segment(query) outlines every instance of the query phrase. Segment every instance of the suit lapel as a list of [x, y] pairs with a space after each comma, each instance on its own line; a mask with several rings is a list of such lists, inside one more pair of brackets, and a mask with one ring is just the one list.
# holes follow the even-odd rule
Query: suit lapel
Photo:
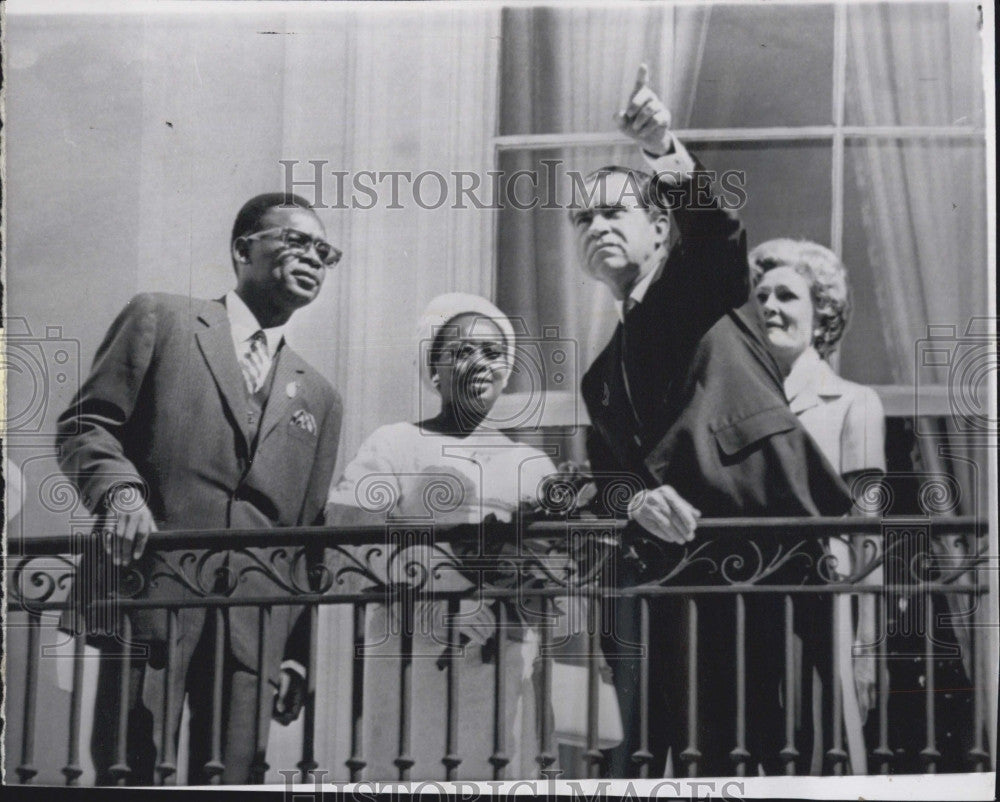
[[199, 315], [199, 319], [205, 326], [195, 334], [199, 347], [231, 416], [242, 436], [245, 445], [250, 448], [244, 421], [244, 409], [246, 405], [245, 384], [234, 350], [231, 333], [224, 305], [217, 302], [209, 302]]
[[790, 374], [785, 380], [786, 393], [791, 410], [798, 414], [823, 403], [823, 398], [837, 398], [843, 395], [846, 389], [844, 380], [839, 377], [827, 363], [814, 353], [807, 353], [794, 365]]
[[793, 397], [788, 398], [789, 406], [792, 412], [798, 415], [807, 410], [820, 405], [821, 399], [814, 389], [810, 388], [804, 388]]
[[286, 417], [294, 402], [303, 407], [304, 401], [302, 396], [303, 386], [303, 376], [305, 372], [305, 362], [285, 343], [276, 356], [275, 372], [271, 386], [271, 392], [266, 404], [258, 438], [258, 444], [264, 440], [280, 421]]

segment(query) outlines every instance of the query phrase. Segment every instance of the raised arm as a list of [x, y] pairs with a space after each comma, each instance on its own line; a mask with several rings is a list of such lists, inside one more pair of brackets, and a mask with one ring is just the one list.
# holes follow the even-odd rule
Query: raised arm
[[[680, 234], [680, 244], [686, 257], [685, 264], [698, 270], [698, 283], [704, 298], [724, 312], [745, 302], [749, 294], [746, 235], [735, 209], [746, 199], [741, 174], [731, 173], [721, 177], [703, 168], [671, 131], [671, 115], [662, 100], [648, 85], [648, 71], [644, 63], [639, 68], [635, 84], [624, 109], [614, 116], [620, 130], [636, 142], [654, 175], [651, 190], [652, 202], [670, 212]], [[727, 189], [726, 195], [720, 194], [720, 186]]]

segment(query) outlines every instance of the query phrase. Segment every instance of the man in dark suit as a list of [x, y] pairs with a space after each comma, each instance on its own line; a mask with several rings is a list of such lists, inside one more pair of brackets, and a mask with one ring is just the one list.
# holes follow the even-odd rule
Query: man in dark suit
[[[591, 421], [587, 453], [599, 485], [626, 474], [638, 489], [618, 511], [637, 523], [625, 529], [626, 552], [643, 559], [623, 562], [621, 581], [638, 582], [637, 565], [659, 570], [680, 558], [695, 537], [700, 516], [843, 514], [850, 506], [845, 488], [788, 408], [778, 367], [766, 350], [763, 324], [749, 297], [745, 233], [735, 213], [724, 208], [710, 185], [710, 177], [670, 132], [669, 113], [648, 86], [643, 66], [626, 110], [619, 115], [620, 128], [640, 145], [656, 176], [617, 167], [602, 168], [588, 177], [585, 196], [571, 214], [585, 273], [609, 286], [622, 318], [610, 342], [583, 377], [582, 392]], [[669, 748], [674, 760], [697, 759], [699, 775], [733, 773], [730, 750], [736, 747], [733, 661], [735, 656], [733, 598], [701, 597], [698, 621], [699, 723], [696, 744], [688, 743], [686, 721], [686, 608], [675, 598], [650, 603], [651, 640], [646, 657], [650, 667], [649, 717], [652, 776], [662, 776]], [[780, 614], [754, 601], [748, 605], [750, 687], [748, 721], [751, 772], [759, 763], [774, 771], [784, 732], [776, 705], [782, 664]], [[639, 664], [625, 644], [637, 642], [638, 604], [624, 600], [612, 602], [616, 624], [604, 647], [613, 664], [624, 719], [633, 738], [609, 757], [611, 774], [631, 776], [635, 769]], [[731, 552], [754, 564], [753, 553], [716, 551], [717, 563]], [[661, 546], [643, 550], [649, 533]], [[680, 235], [670, 248], [672, 224]]]
[[[88, 509], [100, 516], [99, 533], [109, 557], [79, 571], [76, 585], [77, 613], [85, 608], [95, 575], [143, 577], [145, 598], [173, 601], [199, 596], [183, 577], [230, 596], [278, 595], [274, 581], [254, 567], [268, 564], [269, 549], [244, 549], [206, 555], [205, 550], [187, 549], [186, 554], [207, 560], [194, 575], [182, 552], [147, 553], [144, 547], [152, 531], [182, 529], [258, 529], [319, 523], [336, 458], [342, 407], [334, 388], [286, 343], [283, 332], [292, 314], [318, 297], [326, 270], [336, 265], [341, 253], [326, 241], [323, 225], [306, 201], [296, 196], [276, 193], [254, 197], [239, 211], [231, 235], [231, 255], [237, 280], [235, 289], [215, 302], [163, 294], [139, 294], [121, 312], [98, 349], [90, 375], [60, 422], [57, 440], [62, 470], [75, 482]], [[113, 781], [124, 773], [111, 749], [117, 725], [122, 649], [131, 649], [127, 754], [129, 784], [148, 784], [165, 758], [161, 740], [165, 675], [170, 678], [167, 736], [176, 742], [185, 692], [191, 708], [191, 782], [205, 782], [220, 772], [224, 783], [244, 783], [260, 776], [275, 685], [279, 712], [297, 709], [303, 696], [303, 666], [280, 662], [301, 609], [275, 604], [261, 625], [256, 607], [233, 607], [218, 611], [189, 607], [178, 610], [172, 649], [165, 610], [132, 610], [130, 638], [117, 632], [102, 661], [92, 746], [100, 784]], [[222, 642], [221, 732], [213, 731], [213, 683], [217, 642]], [[94, 623], [78, 619], [69, 625], [94, 635]], [[298, 570], [300, 561], [289, 558], [288, 564], [275, 563], [278, 572]]]

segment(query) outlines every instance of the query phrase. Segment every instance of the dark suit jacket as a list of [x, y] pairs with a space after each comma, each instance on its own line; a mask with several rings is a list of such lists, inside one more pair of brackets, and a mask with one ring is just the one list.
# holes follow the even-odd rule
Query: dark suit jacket
[[[762, 320], [749, 297], [749, 282], [744, 231], [735, 213], [719, 207], [692, 208], [686, 186], [673, 190], [654, 182], [654, 195], [665, 207], [668, 196], [680, 239], [643, 299], [616, 329], [612, 339], [583, 377], [582, 392], [592, 424], [587, 448], [595, 473], [633, 475], [635, 483], [648, 487], [670, 484], [707, 516], [841, 514], [850, 507], [846, 489], [788, 407], [778, 366], [766, 350]], [[628, 376], [628, 392], [621, 367], [624, 361]]]
[[[97, 352], [91, 373], [68, 412], [60, 419], [57, 440], [61, 469], [76, 482], [88, 510], [99, 512], [109, 488], [122, 482], [142, 487], [159, 530], [261, 528], [314, 524], [319, 520], [331, 480], [339, 438], [342, 404], [330, 384], [285, 344], [276, 355], [272, 388], [253, 452], [248, 438], [244, 382], [234, 349], [224, 303], [163, 294], [137, 295], [116, 319]], [[235, 576], [270, 550], [256, 549], [217, 554], [196, 572], [178, 565], [179, 553], [168, 552], [165, 557], [146, 552], [139, 565], [148, 581], [142, 593], [149, 598], [174, 599], [197, 595], [175, 576], [180, 572], [211, 588], [216, 569], [226, 563]], [[244, 666], [256, 670], [258, 651], [256, 608], [232, 608], [228, 613], [231, 652]], [[265, 663], [272, 677], [276, 672], [294, 612], [289, 607], [274, 606]], [[158, 643], [166, 639], [166, 615], [161, 611], [133, 612], [133, 639]], [[283, 594], [261, 571], [245, 572], [233, 596]], [[180, 611], [178, 640], [200, 637], [205, 610], [189, 608]], [[293, 423], [293, 417], [301, 409], [316, 418], [315, 434]]]
[[[720, 207], [693, 208], [689, 184], [674, 189], [654, 183], [653, 193], [662, 207], [670, 207], [681, 237], [639, 305], [632, 309], [583, 378], [582, 393], [591, 421], [587, 447], [605, 513], [624, 518], [626, 503], [635, 489], [669, 484], [707, 517], [842, 514], [850, 507], [846, 488], [788, 407], [779, 370], [766, 348], [762, 321], [750, 298], [745, 233], [735, 214]], [[670, 745], [676, 761], [687, 744], [688, 637], [687, 612], [678, 597], [650, 601], [649, 682], [649, 722], [650, 776], [660, 776]], [[700, 599], [697, 629], [699, 687], [710, 689], [698, 695], [699, 772], [713, 776], [732, 772], [730, 731], [736, 715], [734, 698], [725, 691], [736, 686], [733, 658], [735, 617], [732, 600], [721, 596]], [[773, 759], [780, 748], [769, 741], [783, 732], [776, 683], [781, 679], [782, 631], [772, 624], [782, 613], [777, 599], [756, 597], [748, 601], [747, 673], [754, 685], [747, 716], [753, 722], [747, 742], [755, 760]], [[614, 655], [615, 679], [628, 739], [609, 755], [611, 776], [632, 776], [631, 756], [638, 748], [640, 661], [619, 644], [637, 642], [639, 608], [631, 599], [611, 599], [615, 636], [602, 640], [607, 654]], [[624, 529], [620, 562], [615, 567], [616, 581], [634, 583], [658, 579], [688, 549], [661, 543], [633, 523]], [[766, 562], [775, 552], [750, 533], [720, 540], [703, 552], [718, 567], [756, 569], [764, 564], [756, 555], [759, 546]], [[684, 574], [685, 584], [718, 583], [722, 572], [700, 565]], [[795, 622], [800, 629], [816, 619], [804, 601], [798, 600]], [[792, 583], [801, 582], [801, 562], [788, 565]], [[810, 550], [813, 561], [820, 556], [819, 545]], [[615, 492], [614, 484], [629, 486], [627, 492]]]

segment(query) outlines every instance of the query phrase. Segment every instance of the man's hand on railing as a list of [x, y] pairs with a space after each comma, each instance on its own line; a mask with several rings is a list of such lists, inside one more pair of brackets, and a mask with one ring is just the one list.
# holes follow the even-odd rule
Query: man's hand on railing
[[665, 485], [653, 489], [641, 491], [635, 494], [629, 503], [628, 513], [630, 518], [651, 534], [670, 543], [683, 544], [690, 542], [693, 538], [701, 512], [680, 496], [671, 486]]
[[295, 670], [288, 668], [282, 668], [279, 689], [275, 699], [272, 717], [279, 723], [286, 726], [298, 717], [305, 703], [307, 691], [307, 684], [305, 678]]
[[126, 566], [141, 557], [150, 533], [158, 531], [152, 514], [144, 500], [141, 489], [133, 485], [119, 485], [109, 491], [106, 499], [105, 510], [100, 519], [98, 526], [98, 531], [103, 540], [105, 551], [111, 556], [114, 565]]
[[878, 641], [874, 597], [870, 594], [862, 594], [858, 600], [859, 610], [859, 617], [854, 644], [853, 671], [857, 698], [862, 721], [866, 720], [869, 711], [875, 708], [877, 701], [877, 690], [875, 645]]
[[855, 643], [855, 648], [859, 653], [855, 654], [852, 661], [856, 694], [862, 722], [866, 721], [869, 712], [876, 707], [877, 699], [876, 666], [875, 657], [870, 654], [860, 654], [863, 643], [859, 641]]

